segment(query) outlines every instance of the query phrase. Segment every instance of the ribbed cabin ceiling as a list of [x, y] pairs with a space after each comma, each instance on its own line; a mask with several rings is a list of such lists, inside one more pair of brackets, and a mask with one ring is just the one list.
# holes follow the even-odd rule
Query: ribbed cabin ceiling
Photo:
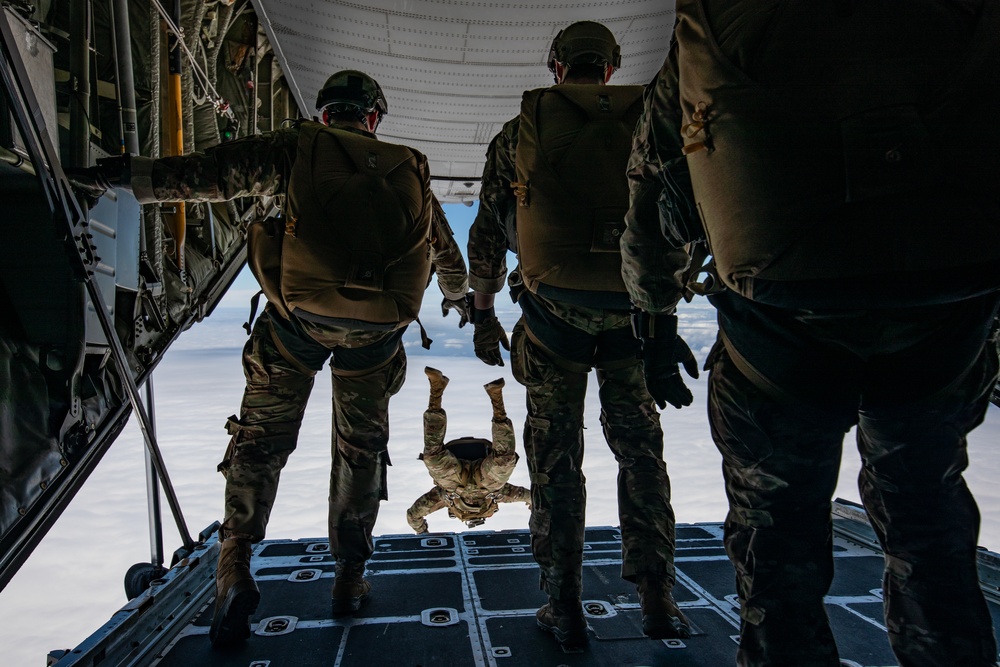
[[665, 60], [674, 13], [672, 0], [610, 0], [587, 2], [501, 2], [449, 0], [371, 0], [363, 3], [334, 0], [253, 0], [263, 24], [291, 80], [291, 86], [303, 114], [312, 117], [317, 91], [331, 73], [343, 69], [359, 69], [376, 77], [388, 98], [389, 112], [379, 131], [381, 139], [411, 145], [429, 156], [436, 194], [445, 202], [471, 202], [477, 197], [486, 148], [503, 123], [518, 112], [522, 91], [553, 83], [545, 64], [549, 46], [560, 29], [577, 20], [599, 20], [613, 31], [622, 47], [623, 65], [611, 82], [622, 84], [647, 84]]

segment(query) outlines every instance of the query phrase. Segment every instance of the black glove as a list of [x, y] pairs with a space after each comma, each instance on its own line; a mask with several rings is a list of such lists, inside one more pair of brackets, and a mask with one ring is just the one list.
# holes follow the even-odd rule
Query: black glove
[[681, 377], [678, 365], [682, 364], [687, 374], [693, 378], [697, 378], [699, 374], [696, 360], [688, 345], [677, 334], [677, 317], [673, 315], [652, 315], [638, 310], [633, 312], [632, 320], [633, 332], [641, 342], [641, 355], [645, 385], [657, 405], [662, 410], [668, 402], [677, 409], [692, 404], [693, 396]]
[[460, 315], [459, 328], [463, 328], [470, 320], [472, 305], [472, 294], [470, 293], [458, 299], [452, 299], [444, 298], [441, 305], [443, 317], [447, 317], [449, 310], [454, 310]]
[[505, 350], [511, 350], [507, 335], [499, 321], [496, 317], [494, 308], [482, 310], [473, 307], [471, 309], [471, 320], [475, 327], [474, 336], [474, 350], [477, 357], [487, 365], [504, 366], [504, 362], [500, 354], [499, 345], [503, 346]]
[[108, 189], [119, 187], [131, 190], [130, 175], [130, 153], [116, 157], [99, 159], [96, 166], [85, 168], [70, 168], [65, 170], [66, 176], [74, 190], [85, 199], [89, 208], [93, 208]]

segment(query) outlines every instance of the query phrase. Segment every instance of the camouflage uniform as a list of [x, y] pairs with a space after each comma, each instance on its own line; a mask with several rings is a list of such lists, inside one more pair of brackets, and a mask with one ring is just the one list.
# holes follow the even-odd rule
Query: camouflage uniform
[[492, 420], [492, 444], [488, 445], [485, 457], [470, 460], [456, 456], [449, 448], [453, 443], [444, 443], [447, 424], [446, 411], [439, 409], [429, 409], [424, 412], [424, 449], [421, 457], [434, 482], [435, 487], [417, 499], [407, 511], [407, 522], [417, 532], [426, 532], [425, 516], [446, 507], [450, 515], [464, 521], [491, 517], [498, 509], [498, 502], [530, 502], [529, 490], [510, 484], [508, 480], [518, 462], [512, 421], [507, 417]]
[[[622, 274], [633, 304], [649, 313], [671, 313], [684, 294], [690, 261], [688, 253], [683, 249], [674, 248], [666, 242], [660, 228], [658, 200], [664, 188], [659, 176], [659, 165], [666, 160], [664, 156], [680, 155], [680, 138], [671, 134], [667, 119], [672, 119], [679, 126], [680, 108], [668, 94], [669, 86], [676, 81], [676, 72], [669, 66], [672, 61], [669, 56], [658, 75], [646, 88], [642, 115], [636, 126], [628, 168], [630, 207], [626, 217], [626, 228], [621, 237]], [[676, 50], [676, 42], [671, 42], [671, 54]]]
[[979, 584], [976, 562], [979, 510], [961, 475], [968, 464], [965, 435], [982, 422], [998, 369], [996, 345], [987, 336], [997, 305], [997, 296], [927, 307], [827, 313], [801, 310], [765, 309], [728, 292], [712, 299], [720, 311], [721, 337], [709, 358], [709, 420], [715, 442], [723, 456], [723, 470], [730, 510], [725, 525], [725, 547], [736, 569], [742, 624], [739, 664], [748, 666], [780, 664], [835, 667], [840, 663], [822, 600], [833, 578], [831, 503], [839, 472], [844, 434], [854, 425], [863, 466], [859, 476], [860, 496], [887, 557], [883, 586], [889, 641], [902, 667], [958, 665], [985, 667], [995, 664], [996, 648], [990, 617]]
[[[247, 383], [239, 418], [231, 416], [226, 425], [232, 438], [219, 469], [226, 477], [224, 537], [246, 538], [254, 542], [263, 540], [281, 469], [295, 446], [315, 374], [329, 358], [333, 384], [333, 432], [329, 514], [330, 550], [335, 559], [362, 564], [372, 553], [371, 535], [380, 501], [386, 498], [386, 480], [389, 398], [400, 390], [405, 377], [406, 357], [400, 340], [406, 327], [390, 331], [374, 331], [321, 325], [297, 318], [285, 319], [270, 304], [257, 320], [242, 356]], [[140, 201], [217, 201], [243, 196], [278, 195], [285, 193], [299, 138], [296, 126], [212, 147], [205, 152], [156, 160], [135, 158], [132, 167], [132, 187]], [[434, 216], [431, 257], [440, 287], [447, 298], [460, 298], [468, 291], [465, 264], [446, 222], [440, 214]], [[351, 129], [370, 138], [373, 134]]]
[[[996, 293], [950, 299], [896, 308], [888, 292], [871, 289], [877, 282], [870, 279], [859, 292], [834, 284], [819, 308], [776, 307], [752, 301], [728, 291], [710, 298], [719, 311], [720, 338], [709, 357], [709, 418], [714, 440], [721, 454], [730, 509], [725, 525], [726, 550], [735, 567], [742, 623], [737, 663], [743, 666], [837, 667], [840, 661], [823, 602], [833, 577], [831, 500], [837, 482], [844, 434], [855, 425], [863, 465], [859, 478], [860, 495], [886, 556], [883, 590], [890, 643], [902, 667], [996, 665], [996, 646], [989, 613], [979, 586], [975, 557], [980, 513], [961, 475], [968, 463], [965, 435], [982, 421], [998, 371], [997, 350], [989, 335], [998, 300]], [[642, 187], [658, 188], [652, 177], [633, 181], [633, 207], [622, 243], [626, 283], [635, 302], [654, 312], [664, 312], [676, 304], [676, 289], [661, 290], [658, 280], [682, 272], [688, 260], [665, 256], [658, 216]], [[649, 96], [650, 115], [637, 131], [633, 175], [651, 174], [666, 161], [682, 155], [678, 47], [675, 41]], [[743, 51], [756, 32], [766, 30], [772, 8], [708, 1], [704, 6], [722, 50], [739, 68], [754, 55]]]
[[[588, 372], [596, 368], [602, 409], [601, 418], [604, 435], [619, 464], [618, 488], [619, 514], [623, 539], [622, 576], [632, 582], [645, 573], [674, 579], [674, 516], [670, 503], [669, 480], [662, 454], [663, 442], [658, 413], [644, 385], [641, 367], [637, 358], [638, 342], [631, 333], [628, 302], [611, 308], [572, 304], [535, 295], [522, 287], [516, 270], [510, 277], [513, 298], [522, 306], [523, 315], [515, 327], [511, 344], [512, 369], [516, 380], [527, 389], [527, 419], [524, 432], [524, 445], [530, 473], [532, 509], [530, 523], [533, 555], [541, 570], [541, 588], [553, 599], [569, 601], [581, 597], [586, 495], [583, 461], [583, 412]], [[509, 185], [513, 180], [519, 118], [508, 122], [491, 144], [484, 171], [480, 210], [469, 236], [470, 284], [475, 291], [493, 295], [502, 288], [506, 272], [507, 230], [514, 227], [516, 200]]]

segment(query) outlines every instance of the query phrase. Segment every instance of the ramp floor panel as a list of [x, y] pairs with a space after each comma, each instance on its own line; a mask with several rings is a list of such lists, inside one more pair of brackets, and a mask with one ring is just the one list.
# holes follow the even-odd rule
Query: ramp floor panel
[[[414, 536], [380, 536], [366, 574], [372, 585], [372, 594], [355, 616], [333, 617], [329, 604], [335, 569], [325, 540], [272, 541], [257, 545], [251, 566], [263, 598], [252, 620], [253, 633], [244, 645], [224, 651], [213, 650], [207, 638], [214, 604], [214, 586], [202, 583], [190, 614], [171, 640], [155, 639], [156, 647], [134, 663], [182, 667], [276, 667], [280, 665], [338, 667], [550, 667], [615, 666], [723, 667], [734, 664], [739, 630], [739, 611], [734, 588], [734, 573], [723, 549], [721, 523], [678, 527], [676, 600], [692, 622], [693, 636], [683, 640], [650, 640], [642, 634], [641, 612], [635, 585], [621, 579], [621, 536], [617, 528], [588, 528], [583, 570], [584, 608], [590, 630], [587, 651], [567, 654], [536, 623], [535, 612], [545, 601], [526, 530]], [[835, 537], [835, 579], [825, 603], [843, 660], [864, 667], [897, 665], [886, 639], [881, 596], [882, 557], [870, 545], [840, 536]], [[99, 636], [91, 642], [111, 647], [115, 642]], [[996, 603], [990, 603], [995, 621], [1000, 615]], [[215, 568], [206, 555], [202, 568]], [[133, 650], [148, 638], [132, 642]]]

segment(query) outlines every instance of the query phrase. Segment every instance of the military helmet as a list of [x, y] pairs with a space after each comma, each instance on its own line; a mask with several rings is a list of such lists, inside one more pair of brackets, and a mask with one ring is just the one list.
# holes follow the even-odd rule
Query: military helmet
[[359, 110], [365, 113], [377, 111], [380, 117], [387, 113], [387, 104], [379, 84], [370, 76], [362, 72], [354, 70], [344, 70], [334, 74], [328, 78], [323, 87], [319, 91], [316, 104], [317, 111], [328, 110], [332, 113], [348, 110]]
[[554, 73], [556, 62], [568, 65], [589, 63], [594, 64], [606, 64], [617, 70], [621, 64], [621, 50], [612, 32], [605, 25], [592, 21], [581, 21], [572, 24], [559, 32], [554, 39], [550, 48], [547, 64], [550, 71]]

